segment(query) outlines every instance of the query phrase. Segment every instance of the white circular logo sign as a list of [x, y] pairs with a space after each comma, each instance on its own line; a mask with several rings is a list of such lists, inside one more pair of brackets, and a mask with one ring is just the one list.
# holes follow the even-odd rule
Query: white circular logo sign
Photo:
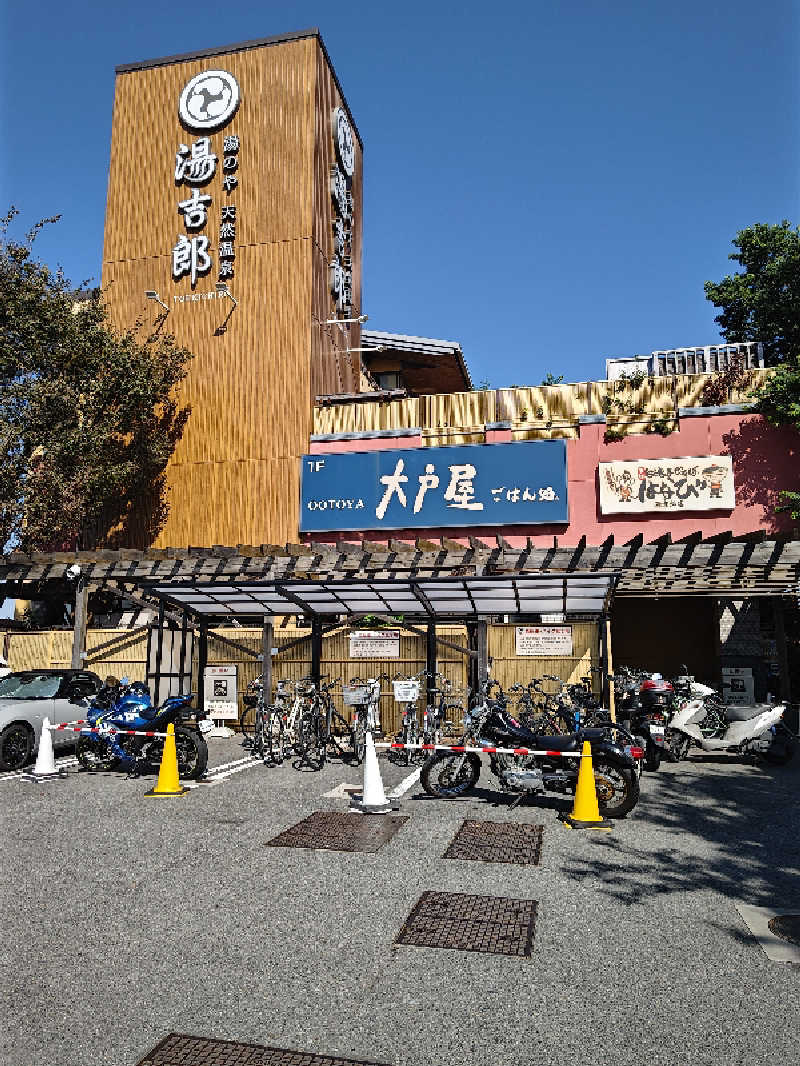
[[229, 72], [220, 70], [209, 70], [194, 76], [186, 85], [180, 95], [178, 110], [181, 121], [188, 129], [199, 132], [213, 130], [222, 126], [233, 116], [240, 102], [240, 93], [237, 81]]
[[337, 155], [341, 166], [348, 179], [352, 177], [355, 166], [355, 144], [351, 128], [345, 112], [341, 107], [336, 107], [333, 113], [333, 132]]

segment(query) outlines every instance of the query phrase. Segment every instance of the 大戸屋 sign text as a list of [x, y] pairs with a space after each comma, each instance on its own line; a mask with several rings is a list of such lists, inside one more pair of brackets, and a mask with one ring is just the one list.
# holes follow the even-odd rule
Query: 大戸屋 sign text
[[302, 461], [300, 531], [305, 532], [554, 523], [568, 522], [565, 440], [514, 443], [303, 456]]
[[731, 510], [736, 506], [731, 456], [707, 456], [649, 460], [617, 461], [599, 464], [600, 509], [602, 514], [619, 514], [658, 511], [686, 511]]

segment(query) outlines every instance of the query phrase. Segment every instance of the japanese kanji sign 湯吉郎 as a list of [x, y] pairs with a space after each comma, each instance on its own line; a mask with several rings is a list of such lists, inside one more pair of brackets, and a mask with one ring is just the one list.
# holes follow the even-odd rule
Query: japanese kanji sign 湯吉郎
[[504, 444], [402, 449], [359, 453], [308, 455], [302, 458], [300, 531], [306, 532], [555, 523], [567, 523], [566, 441], [560, 439]]
[[689, 511], [732, 510], [735, 506], [734, 483], [731, 456], [708, 456], [608, 462], [599, 464], [600, 509], [602, 514], [635, 513], [657, 511]]

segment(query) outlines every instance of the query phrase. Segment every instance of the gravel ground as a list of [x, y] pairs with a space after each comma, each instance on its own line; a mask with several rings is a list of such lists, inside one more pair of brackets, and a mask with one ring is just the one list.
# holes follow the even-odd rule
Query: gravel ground
[[[412, 1066], [516, 1066], [541, 1059], [549, 1064], [774, 1064], [795, 1060], [800, 1050], [796, 1011], [800, 967], [769, 962], [734, 910], [736, 901], [800, 911], [800, 848], [797, 830], [798, 766], [760, 770], [726, 757], [696, 757], [643, 778], [640, 805], [609, 834], [566, 830], [557, 819], [560, 799], [530, 800], [509, 814], [505, 797], [487, 788], [462, 801], [433, 801], [416, 787], [402, 799], [407, 825], [377, 854], [353, 854], [264, 847], [266, 841], [315, 810], [344, 810], [346, 802], [321, 795], [342, 781], [360, 782], [360, 770], [334, 763], [318, 774], [258, 766], [180, 798], [144, 799], [150, 780], [76, 773], [52, 784], [0, 783], [4, 836], [0, 1061], [11, 1066], [131, 1066], [170, 1030]], [[533, 956], [526, 959], [392, 945], [412, 906], [425, 889], [537, 899], [540, 907]], [[524, 821], [545, 824], [541, 866], [529, 867], [441, 859], [462, 818]], [[236, 740], [212, 741], [212, 766], [242, 756]], [[387, 788], [409, 771], [381, 762]]]

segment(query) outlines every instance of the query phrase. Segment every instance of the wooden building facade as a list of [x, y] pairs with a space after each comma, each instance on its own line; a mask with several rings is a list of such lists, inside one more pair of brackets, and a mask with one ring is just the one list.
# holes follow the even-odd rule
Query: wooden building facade
[[[192, 408], [187, 427], [166, 470], [169, 516], [154, 546], [294, 540], [298, 524], [300, 454], [307, 451], [315, 396], [358, 391], [358, 357], [347, 352], [360, 346], [360, 324], [328, 325], [329, 319], [357, 317], [361, 308], [362, 144], [319, 33], [315, 30], [203, 52], [117, 67], [102, 282], [115, 326], [165, 330], [195, 354], [180, 399]], [[346, 304], [332, 294], [332, 273], [337, 263], [348, 284]], [[343, 125], [347, 168], [342, 162], [337, 124]], [[143, 522], [141, 538], [130, 547], [146, 547]]]

